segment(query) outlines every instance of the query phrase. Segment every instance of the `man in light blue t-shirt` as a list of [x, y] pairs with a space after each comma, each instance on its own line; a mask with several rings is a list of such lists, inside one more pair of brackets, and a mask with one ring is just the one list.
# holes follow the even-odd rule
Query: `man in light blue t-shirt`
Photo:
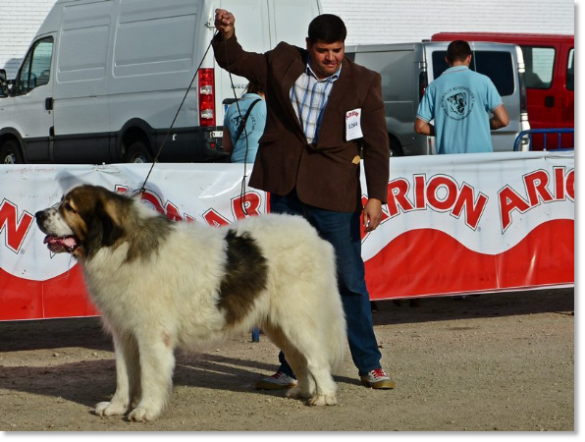
[[[456, 40], [449, 44], [445, 60], [450, 66], [443, 74], [428, 86], [418, 108], [414, 128], [417, 133], [429, 136], [436, 136], [437, 154], [493, 152], [490, 129], [497, 129], [507, 126], [509, 121], [508, 115], [497, 90], [490, 78], [469, 69], [472, 53], [470, 46], [466, 41]], [[493, 117], [489, 118], [489, 113], [493, 113]], [[429, 123], [434, 119], [434, 126]]]

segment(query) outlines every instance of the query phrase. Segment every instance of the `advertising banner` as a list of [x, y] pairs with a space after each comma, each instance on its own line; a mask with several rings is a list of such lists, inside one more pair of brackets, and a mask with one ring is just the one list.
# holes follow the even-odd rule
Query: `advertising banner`
[[[533, 289], [539, 287], [570, 286], [574, 284], [574, 158], [572, 154], [526, 153], [477, 154], [392, 158], [387, 204], [384, 208], [384, 220], [376, 231], [362, 235], [362, 254], [366, 264], [366, 277], [371, 299], [390, 299]], [[140, 189], [151, 167], [147, 164], [97, 165], [0, 165], [0, 320], [14, 320], [97, 315], [84, 286], [82, 272], [74, 258], [67, 254], [52, 254], [43, 243], [44, 235], [35, 224], [34, 212], [59, 203], [63, 193], [80, 184], [100, 185], [120, 193], [133, 194]], [[205, 223], [211, 226], [227, 225], [239, 219], [269, 212], [267, 193], [247, 187], [243, 164], [156, 164], [143, 196], [144, 203], [175, 221]]]

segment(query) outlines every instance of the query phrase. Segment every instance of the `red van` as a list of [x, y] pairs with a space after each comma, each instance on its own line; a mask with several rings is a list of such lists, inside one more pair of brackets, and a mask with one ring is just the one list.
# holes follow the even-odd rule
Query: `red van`
[[[525, 82], [527, 89], [528, 116], [531, 129], [574, 128], [574, 35], [501, 33], [444, 32], [432, 35], [432, 41], [451, 41], [459, 39], [470, 41], [486, 41], [508, 43], [519, 45], [522, 49], [525, 66]], [[545, 138], [541, 135], [534, 135], [532, 150], [542, 150]], [[564, 134], [562, 140], [561, 147], [574, 147], [574, 136]], [[547, 140], [547, 149], [555, 149], [558, 145], [558, 139], [556, 135], [548, 135]]]

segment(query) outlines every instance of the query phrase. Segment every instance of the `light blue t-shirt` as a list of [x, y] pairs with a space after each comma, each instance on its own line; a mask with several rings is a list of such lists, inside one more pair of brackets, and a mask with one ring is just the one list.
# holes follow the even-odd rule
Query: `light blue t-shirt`
[[[254, 93], [245, 93], [238, 102], [240, 108], [234, 103], [229, 106], [224, 118], [224, 126], [229, 129], [234, 147], [232, 152], [231, 161], [241, 163], [246, 162], [253, 163], [257, 152], [259, 141], [264, 131], [266, 120], [266, 102], [258, 95]], [[241, 119], [243, 119], [252, 103], [259, 98], [261, 100], [254, 105], [247, 120], [245, 129], [241, 134], [236, 143], [235, 139]], [[245, 160], [246, 150], [246, 133], [248, 146], [247, 158]]]
[[495, 86], [489, 77], [475, 72], [464, 66], [456, 66], [448, 69], [437, 79], [429, 84], [419, 105], [416, 117], [428, 123], [434, 120], [437, 154], [493, 152], [492, 142], [489, 121], [489, 113], [502, 104], [502, 100]]

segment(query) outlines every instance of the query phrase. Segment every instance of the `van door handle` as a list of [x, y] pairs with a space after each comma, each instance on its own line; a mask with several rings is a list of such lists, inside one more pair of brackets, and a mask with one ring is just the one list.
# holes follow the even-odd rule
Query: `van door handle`
[[45, 108], [48, 112], [49, 111], [53, 109], [53, 98], [51, 97], [45, 99]]
[[544, 101], [545, 107], [554, 107], [555, 101], [554, 96], [546, 96], [545, 99], [545, 103]]

